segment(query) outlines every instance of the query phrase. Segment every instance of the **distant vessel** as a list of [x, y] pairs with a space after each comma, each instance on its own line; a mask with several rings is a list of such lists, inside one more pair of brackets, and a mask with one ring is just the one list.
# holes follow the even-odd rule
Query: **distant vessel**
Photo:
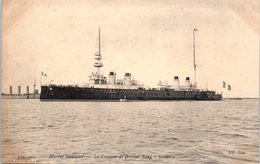
[[14, 94], [8, 94], [2, 93], [1, 96], [2, 99], [39, 99], [40, 98], [40, 94], [32, 94], [34, 93], [26, 94], [20, 94], [22, 95]]
[[38, 89], [34, 88], [36, 87], [36, 83], [34, 82], [33, 88], [33, 92], [29, 92], [29, 86], [30, 85], [26, 86], [26, 93], [22, 93], [21, 89], [21, 85], [18, 85], [18, 91], [17, 93], [13, 93], [13, 86], [9, 86], [9, 93], [1, 93], [1, 98], [4, 99], [38, 99], [40, 98], [40, 94], [38, 93]]
[[205, 90], [201, 90], [197, 89], [196, 76], [195, 49], [195, 32], [197, 29], [193, 29], [193, 56], [194, 60], [193, 64], [194, 70], [194, 83], [192, 84], [189, 77], [186, 77], [185, 84], [184, 86], [179, 85], [179, 76], [174, 76], [174, 85], [163, 84], [160, 81], [157, 88], [152, 88], [146, 89], [135, 80], [132, 77], [131, 73], [125, 73], [124, 78], [122, 79], [116, 79], [116, 72], [110, 72], [108, 78], [108, 79], [100, 73], [100, 69], [103, 67], [101, 51], [100, 40], [100, 30], [99, 28], [98, 37], [98, 51], [95, 55], [95, 60], [94, 67], [96, 68], [96, 72], [93, 72], [89, 77], [89, 82], [86, 86], [70, 85], [53, 85], [55, 84], [45, 85], [41, 86], [40, 100], [64, 100], [68, 99], [91, 100], [104, 100], [115, 101], [138, 100], [222, 100], [222, 95], [218, 94], [214, 91]]

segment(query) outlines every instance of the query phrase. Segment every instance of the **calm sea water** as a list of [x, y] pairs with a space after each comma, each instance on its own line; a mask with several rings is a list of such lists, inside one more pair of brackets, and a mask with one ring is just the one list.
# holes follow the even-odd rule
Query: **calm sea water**
[[258, 163], [259, 159], [258, 154], [258, 131], [259, 127], [258, 108], [258, 100], [228, 100], [217, 102], [195, 101], [158, 101], [136, 102], [41, 102], [38, 100], [22, 100], [6, 99], [2, 101], [2, 134], [2, 146], [3, 148], [2, 155], [4, 162], [29, 163], [148, 163], [176, 163], [180, 164], [201, 163], [213, 163], [227, 164], [234, 163], [238, 164], [243, 163]]

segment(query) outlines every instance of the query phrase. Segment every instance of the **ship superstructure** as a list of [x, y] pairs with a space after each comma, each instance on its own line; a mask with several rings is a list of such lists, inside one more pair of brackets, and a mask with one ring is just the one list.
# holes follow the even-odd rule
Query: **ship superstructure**
[[98, 53], [97, 51], [94, 55], [94, 58], [95, 62], [93, 66], [96, 68], [96, 71], [92, 73], [89, 77], [88, 85], [89, 87], [98, 88], [106, 88], [125, 89], [136, 89], [140, 87], [142, 86], [140, 85], [137, 81], [133, 79], [131, 73], [126, 72], [123, 79], [117, 79], [116, 72], [109, 72], [109, 74], [108, 78], [103, 75], [100, 70], [104, 65], [103, 64], [101, 60], [102, 60], [101, 49], [100, 28], [99, 27], [98, 38]]
[[194, 71], [194, 83], [191, 84], [190, 77], [186, 77], [184, 85], [180, 85], [179, 78], [178, 76], [174, 76], [173, 81], [173, 85], [170, 85], [166, 82], [159, 81], [159, 82], [156, 88], [146, 88], [137, 81], [133, 79], [132, 74], [128, 72], [125, 74], [123, 79], [117, 79], [116, 72], [110, 72], [107, 79], [101, 72], [101, 68], [103, 67], [101, 49], [100, 29], [99, 27], [98, 38], [98, 51], [94, 55], [94, 66], [96, 70], [89, 75], [89, 80], [87, 85], [79, 87], [79, 86], [50, 85], [41, 86], [41, 94], [40, 99], [43, 100], [68, 99], [74, 99], [97, 100], [118, 100], [122, 99], [133, 100], [222, 100], [222, 94], [216, 94], [215, 91], [201, 90], [197, 90], [196, 73], [195, 50], [195, 32], [198, 29], [194, 29], [193, 34], [194, 41], [193, 46], [194, 50], [193, 51], [194, 63], [193, 61]]

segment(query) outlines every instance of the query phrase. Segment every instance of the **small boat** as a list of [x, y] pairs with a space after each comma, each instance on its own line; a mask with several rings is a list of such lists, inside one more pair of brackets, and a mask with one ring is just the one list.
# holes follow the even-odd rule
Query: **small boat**
[[121, 99], [118, 101], [122, 102], [126, 102], [128, 100], [126, 99]]
[[124, 98], [118, 100], [121, 102], [126, 102], [127, 100], [125, 95]]
[[231, 100], [242, 100], [242, 98], [237, 97], [235, 98], [228, 98]]

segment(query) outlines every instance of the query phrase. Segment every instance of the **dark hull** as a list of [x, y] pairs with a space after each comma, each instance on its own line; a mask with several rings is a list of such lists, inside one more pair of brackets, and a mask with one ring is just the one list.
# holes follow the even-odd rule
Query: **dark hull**
[[222, 100], [222, 95], [217, 94], [213, 91], [178, 91], [171, 89], [156, 90], [154, 89], [149, 90], [141, 89], [111, 89], [89, 88], [82, 87], [66, 86], [41, 86], [41, 92], [40, 99], [43, 100], [92, 100], [116, 101], [121, 99], [134, 100], [217, 100]]

